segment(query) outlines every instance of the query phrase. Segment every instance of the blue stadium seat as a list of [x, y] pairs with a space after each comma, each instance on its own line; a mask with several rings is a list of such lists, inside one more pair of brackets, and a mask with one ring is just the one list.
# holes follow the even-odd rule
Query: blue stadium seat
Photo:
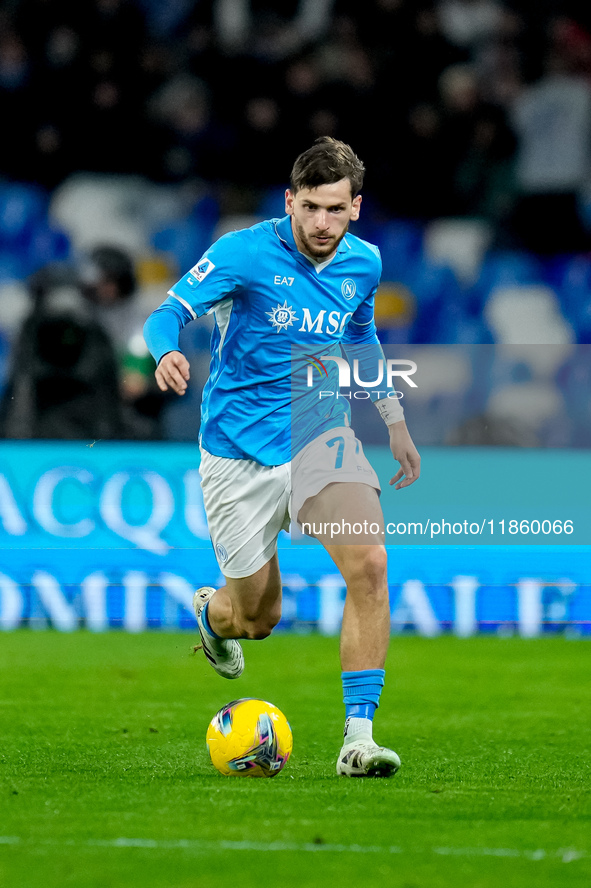
[[157, 250], [171, 255], [176, 262], [179, 275], [187, 272], [208, 248], [212, 242], [215, 228], [218, 222], [220, 213], [217, 201], [212, 197], [206, 195], [196, 203], [189, 216], [179, 220], [174, 224], [153, 232], [151, 239], [152, 246]]
[[378, 323], [377, 327], [379, 340], [382, 345], [403, 345], [412, 342], [412, 326], [392, 327], [384, 326]]
[[193, 217], [156, 232], [152, 237], [152, 244], [156, 250], [170, 254], [176, 262], [178, 274], [184, 274], [194, 265], [211, 244], [213, 236], [214, 225], [208, 220], [203, 220]]
[[267, 190], [256, 208], [256, 214], [265, 219], [278, 218], [282, 218], [285, 214], [285, 193], [286, 187], [275, 187]]
[[554, 276], [555, 282], [554, 287], [559, 297], [563, 312], [575, 330], [578, 342], [591, 343], [591, 258], [586, 255], [573, 255], [565, 257], [560, 257], [561, 262], [557, 260], [549, 271]]
[[26, 253], [26, 261], [30, 274], [50, 262], [62, 262], [70, 257], [71, 245], [69, 239], [65, 233], [51, 226], [44, 220], [33, 228]]
[[47, 195], [35, 186], [18, 183], [5, 183], [0, 186], [0, 248], [20, 249], [27, 246], [35, 226], [45, 219], [47, 214], [48, 200]]
[[23, 279], [29, 274], [29, 267], [25, 257], [22, 253], [12, 250], [0, 249], [0, 284]]
[[471, 311], [475, 314], [481, 312], [484, 305], [492, 290], [500, 287], [539, 284], [544, 282], [544, 273], [541, 263], [532, 255], [523, 252], [513, 251], [492, 251], [485, 257], [478, 280], [468, 292]]
[[407, 282], [408, 277], [421, 261], [423, 232], [421, 226], [416, 223], [400, 220], [394, 220], [375, 226], [369, 238], [379, 247], [381, 253], [383, 266], [383, 280]]
[[436, 313], [426, 312], [427, 318], [430, 318], [430, 342], [441, 344], [456, 344], [460, 345], [479, 344], [489, 344], [493, 342], [492, 334], [482, 316], [472, 314], [464, 298], [460, 298], [456, 301], [451, 299], [441, 302]]
[[473, 312], [470, 302], [452, 270], [448, 266], [435, 263], [415, 252], [409, 251], [406, 267], [399, 267], [397, 277], [387, 277], [384, 272], [382, 288], [389, 288], [393, 291], [407, 292], [409, 299], [413, 301], [415, 312], [414, 321], [409, 325], [389, 323], [387, 317], [379, 318], [379, 329], [386, 331], [384, 342], [391, 343], [473, 343], [492, 342], [492, 337], [481, 316]]
[[67, 259], [70, 253], [70, 242], [64, 233], [50, 226], [47, 221], [48, 205], [48, 196], [36, 186], [13, 182], [0, 184], [0, 281], [16, 280], [23, 279], [46, 263]]
[[552, 288], [557, 291], [561, 288], [570, 263], [576, 258], [573, 254], [561, 254], [541, 258], [544, 281]]
[[465, 297], [453, 272], [447, 266], [437, 265], [423, 258], [405, 277], [404, 281], [416, 298], [417, 314], [412, 333], [412, 341], [416, 343], [436, 343], [456, 341], [448, 338], [450, 336], [448, 319], [446, 312], [453, 310], [455, 318], [467, 316], [468, 312], [465, 306]]

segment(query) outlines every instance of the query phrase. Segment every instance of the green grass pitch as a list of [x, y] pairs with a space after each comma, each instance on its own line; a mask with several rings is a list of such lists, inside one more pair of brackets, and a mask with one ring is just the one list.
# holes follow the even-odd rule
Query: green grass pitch
[[[143, 635], [37, 632], [25, 630], [0, 635], [0, 881], [1, 888], [111, 888], [193, 888], [197, 886], [399, 886], [403, 888], [498, 888], [591, 885], [590, 715], [589, 642], [551, 638], [535, 640], [487, 638], [393, 638], [387, 666], [387, 683], [375, 724], [375, 738], [399, 751], [404, 767], [391, 780], [346, 780], [334, 774], [343, 721], [337, 639], [314, 636], [279, 636], [245, 645], [247, 666], [243, 678], [230, 683], [215, 675], [201, 654], [191, 655], [192, 635], [157, 633]], [[294, 733], [294, 755], [283, 772], [273, 780], [222, 778], [210, 766], [203, 738], [210, 718], [225, 703], [242, 695], [268, 698], [286, 713]]]

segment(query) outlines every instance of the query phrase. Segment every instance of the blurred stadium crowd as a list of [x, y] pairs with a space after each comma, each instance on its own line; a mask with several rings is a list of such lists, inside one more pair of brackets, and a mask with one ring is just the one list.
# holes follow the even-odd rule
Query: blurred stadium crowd
[[[541, 0], [5, 0], [0, 4], [0, 118], [4, 135], [0, 162], [0, 433], [7, 437], [196, 438], [194, 410], [206, 374], [208, 329], [191, 324], [183, 343], [195, 367], [192, 395], [182, 405], [161, 397], [154, 389], [139, 329], [171, 282], [191, 267], [209, 243], [227, 229], [283, 214], [284, 189], [294, 157], [321, 134], [348, 140], [368, 166], [362, 217], [354, 232], [378, 244], [385, 264], [375, 310], [383, 342], [392, 345], [422, 344], [553, 344], [548, 363], [520, 354], [476, 406], [463, 386], [464, 398], [442, 390], [443, 380], [457, 389], [457, 355], [442, 351], [424, 416], [432, 420], [427, 442], [591, 445], [589, 406], [579, 392], [591, 381], [588, 350], [574, 344], [591, 342], [591, 9], [586, 3]], [[490, 410], [500, 416], [511, 400], [513, 419], [528, 419], [516, 434], [498, 434]], [[454, 395], [454, 425], [434, 426], [434, 419]], [[573, 416], [568, 432], [557, 434], [550, 417]], [[499, 397], [499, 386], [522, 392], [522, 401]], [[111, 412], [102, 418], [98, 403], [110, 403]]]

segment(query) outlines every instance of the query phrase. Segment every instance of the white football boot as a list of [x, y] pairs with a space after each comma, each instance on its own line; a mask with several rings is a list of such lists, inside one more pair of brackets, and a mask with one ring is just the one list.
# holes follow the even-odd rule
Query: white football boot
[[364, 719], [358, 718], [348, 718], [346, 723], [345, 730], [344, 744], [339, 755], [336, 768], [337, 775], [351, 777], [387, 777], [395, 774], [401, 764], [397, 753], [392, 750], [377, 745], [371, 735], [371, 724]]
[[202, 616], [204, 607], [216, 591], [214, 587], [200, 587], [193, 596], [193, 606], [202, 643], [200, 647], [216, 672], [224, 678], [233, 679], [240, 677], [244, 669], [244, 658], [241, 646], [237, 640], [231, 639], [216, 638], [211, 635], [204, 626]]

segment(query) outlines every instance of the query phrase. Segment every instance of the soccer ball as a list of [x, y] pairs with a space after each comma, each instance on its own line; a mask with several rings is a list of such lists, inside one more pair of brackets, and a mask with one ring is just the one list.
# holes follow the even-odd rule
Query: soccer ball
[[207, 730], [206, 741], [213, 766], [224, 776], [272, 777], [279, 773], [289, 759], [293, 744], [291, 728], [282, 712], [270, 703], [258, 699], [244, 698], [227, 704], [214, 716]]

